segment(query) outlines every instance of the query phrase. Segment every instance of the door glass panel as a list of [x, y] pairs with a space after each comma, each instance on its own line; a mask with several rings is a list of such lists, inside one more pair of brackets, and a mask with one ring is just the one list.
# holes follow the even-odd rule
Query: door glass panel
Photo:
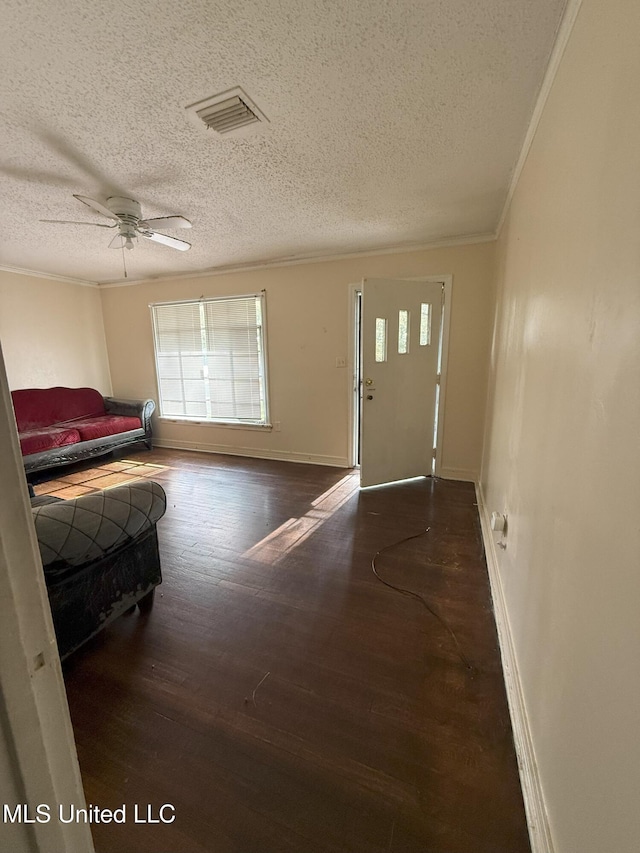
[[421, 306], [420, 331], [420, 346], [427, 346], [431, 344], [431, 309], [432, 307], [430, 303], [422, 303]]
[[387, 359], [387, 320], [383, 318], [376, 318], [375, 333], [375, 362], [385, 362]]
[[399, 312], [398, 335], [398, 354], [404, 354], [408, 353], [409, 339], [409, 311], [401, 309]]

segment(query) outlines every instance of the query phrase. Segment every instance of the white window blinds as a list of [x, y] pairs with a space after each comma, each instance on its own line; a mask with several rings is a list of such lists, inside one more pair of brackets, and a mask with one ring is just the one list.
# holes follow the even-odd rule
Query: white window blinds
[[239, 297], [159, 304], [151, 306], [154, 330], [155, 348], [161, 416], [235, 423], [267, 424], [267, 404], [263, 317], [263, 294]]

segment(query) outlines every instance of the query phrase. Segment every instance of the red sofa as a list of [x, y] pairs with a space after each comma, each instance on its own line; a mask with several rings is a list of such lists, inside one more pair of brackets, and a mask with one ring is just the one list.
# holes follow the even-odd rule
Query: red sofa
[[55, 387], [43, 389], [22, 389], [11, 392], [25, 470], [33, 472], [103, 454], [122, 446], [143, 440], [151, 449], [151, 416], [155, 408], [154, 401], [121, 400], [102, 396], [96, 389]]

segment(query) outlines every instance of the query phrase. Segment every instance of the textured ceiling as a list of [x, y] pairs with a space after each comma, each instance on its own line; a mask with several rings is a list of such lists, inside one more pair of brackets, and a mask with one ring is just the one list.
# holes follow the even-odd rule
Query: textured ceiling
[[[0, 265], [102, 282], [122, 279], [122, 251], [107, 248], [112, 233], [100, 228], [40, 223], [40, 218], [102, 221], [71, 196], [74, 192], [104, 201], [108, 195], [123, 195], [140, 200], [145, 218], [177, 213], [193, 220], [192, 231], [167, 232], [190, 241], [194, 248], [184, 253], [144, 241], [126, 256], [130, 279], [184, 273], [291, 257], [313, 257], [407, 245], [491, 232], [495, 229], [558, 27], [565, 0], [198, 0], [94, 3], [87, 0], [4, 0], [0, 41]], [[192, 123], [185, 110], [187, 104], [240, 85], [270, 120], [260, 133], [243, 138], [223, 138]]]

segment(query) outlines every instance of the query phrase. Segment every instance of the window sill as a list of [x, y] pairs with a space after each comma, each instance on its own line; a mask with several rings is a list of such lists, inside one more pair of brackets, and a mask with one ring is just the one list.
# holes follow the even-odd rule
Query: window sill
[[165, 416], [159, 416], [158, 420], [162, 422], [177, 424], [182, 425], [212, 427], [220, 427], [230, 429], [253, 430], [261, 430], [272, 431], [273, 427], [271, 423], [264, 424], [252, 423], [242, 423], [211, 420], [194, 420], [187, 418], [177, 418]]

